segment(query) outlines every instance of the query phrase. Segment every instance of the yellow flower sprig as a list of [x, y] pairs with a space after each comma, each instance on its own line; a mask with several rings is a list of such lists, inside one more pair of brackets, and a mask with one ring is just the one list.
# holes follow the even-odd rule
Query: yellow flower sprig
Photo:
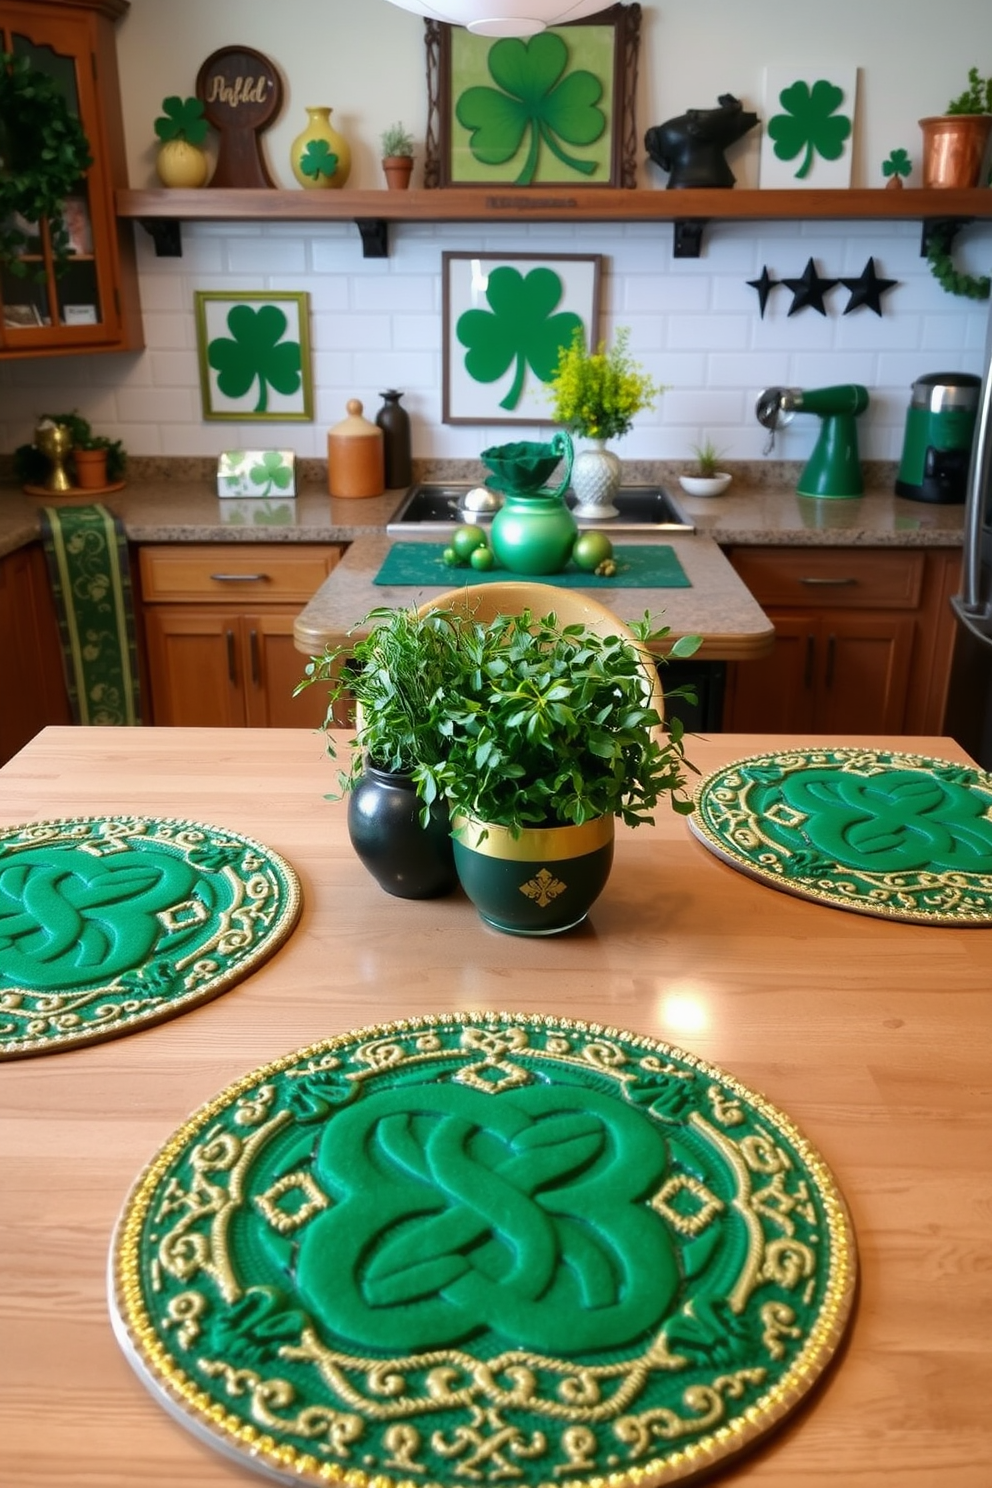
[[603, 341], [593, 353], [587, 352], [583, 330], [577, 329], [570, 346], [561, 348], [556, 373], [547, 386], [553, 401], [553, 419], [573, 433], [595, 439], [607, 439], [622, 436], [631, 428], [634, 415], [643, 408], [651, 407], [664, 388], [654, 382], [628, 354], [629, 327], [618, 328], [613, 348], [607, 352]]

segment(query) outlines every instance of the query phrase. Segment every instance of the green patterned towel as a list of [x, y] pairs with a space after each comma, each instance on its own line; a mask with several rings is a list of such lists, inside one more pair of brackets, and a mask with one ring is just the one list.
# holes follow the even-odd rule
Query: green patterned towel
[[415, 541], [394, 543], [373, 581], [377, 585], [455, 587], [521, 578], [568, 588], [596, 589], [692, 587], [674, 550], [669, 545], [616, 545], [613, 551], [619, 570], [614, 577], [603, 577], [581, 570], [571, 562], [563, 572], [546, 576], [520, 575], [498, 567], [485, 571], [476, 571], [470, 567], [451, 568], [443, 560], [444, 545]]
[[59, 620], [69, 696], [75, 722], [85, 725], [135, 725], [141, 723], [136, 641], [126, 539], [121, 522], [104, 505], [41, 508], [41, 528]]

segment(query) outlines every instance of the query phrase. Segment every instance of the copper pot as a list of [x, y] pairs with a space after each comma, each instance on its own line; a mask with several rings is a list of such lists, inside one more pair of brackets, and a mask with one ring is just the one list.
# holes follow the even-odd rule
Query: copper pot
[[923, 133], [923, 186], [938, 188], [969, 188], [984, 184], [988, 169], [986, 156], [992, 129], [992, 114], [961, 114], [928, 117], [918, 120]]

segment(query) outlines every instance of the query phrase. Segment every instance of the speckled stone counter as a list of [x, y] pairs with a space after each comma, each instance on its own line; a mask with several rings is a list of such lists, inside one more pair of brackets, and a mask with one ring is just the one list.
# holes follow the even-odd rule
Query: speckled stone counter
[[[956, 547], [962, 542], [963, 506], [934, 506], [893, 496], [894, 466], [865, 463], [866, 495], [853, 501], [797, 497], [794, 486], [802, 466], [794, 462], [755, 462], [733, 465], [734, 482], [724, 496], [713, 498], [688, 498], [678, 486], [679, 465], [663, 462], [627, 462], [623, 477], [630, 484], [662, 483], [671, 490], [699, 530], [723, 547], [764, 544], [793, 545]], [[319, 461], [298, 462], [299, 494], [294, 500], [250, 501], [217, 497], [212, 459], [173, 460], [131, 457], [125, 488], [102, 499], [121, 519], [132, 542], [348, 542], [381, 532], [405, 493], [397, 489], [377, 498], [351, 501], [327, 496], [325, 465]], [[38, 536], [38, 510], [45, 500], [24, 495], [8, 475], [0, 486], [0, 555], [16, 550]], [[476, 461], [413, 461], [417, 480], [480, 480], [484, 471]]]

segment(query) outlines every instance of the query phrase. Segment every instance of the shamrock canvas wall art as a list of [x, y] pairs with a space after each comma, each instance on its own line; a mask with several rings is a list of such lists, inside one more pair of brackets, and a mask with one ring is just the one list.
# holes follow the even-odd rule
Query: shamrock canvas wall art
[[640, 5], [617, 5], [587, 20], [550, 28], [530, 38], [477, 36], [462, 27], [427, 21], [429, 114], [425, 184], [432, 186], [479, 184], [529, 188], [540, 185], [635, 186], [636, 178], [635, 90], [640, 18]]
[[308, 295], [304, 292], [226, 292], [198, 291], [194, 295], [203, 419], [207, 420], [252, 421], [309, 421], [313, 418], [309, 331]]
[[765, 69], [764, 108], [760, 163], [760, 184], [762, 188], [845, 189], [851, 187], [852, 147], [858, 72], [857, 66], [824, 66], [814, 63], [810, 67], [775, 65]]
[[588, 346], [598, 341], [601, 256], [494, 255], [448, 252], [443, 254], [443, 422], [485, 424], [549, 424], [553, 417], [548, 385], [557, 370], [559, 351], [571, 345], [576, 330], [582, 328]]

